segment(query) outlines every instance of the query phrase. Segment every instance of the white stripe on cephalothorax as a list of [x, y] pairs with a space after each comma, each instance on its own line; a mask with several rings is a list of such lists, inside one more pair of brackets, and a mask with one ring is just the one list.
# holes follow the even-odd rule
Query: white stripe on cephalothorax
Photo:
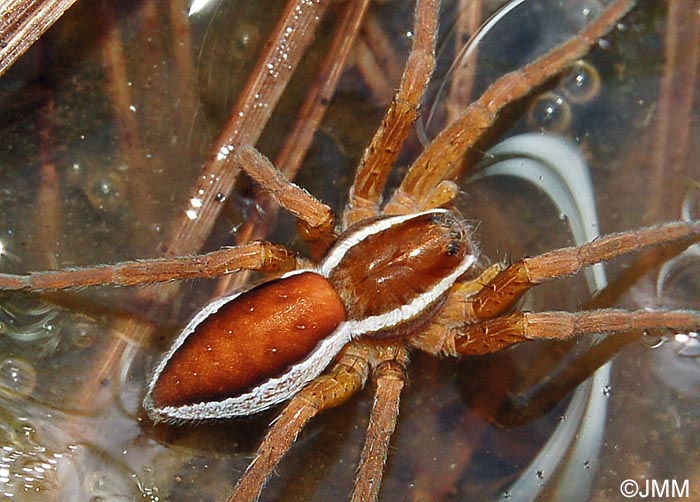
[[443, 209], [435, 209], [417, 213], [408, 215], [394, 216], [380, 219], [372, 223], [366, 225], [362, 225], [356, 230], [351, 232], [336, 243], [329, 252], [317, 268], [318, 273], [325, 277], [329, 277], [331, 271], [335, 268], [345, 255], [347, 251], [370, 236], [375, 235], [394, 226], [415, 218], [429, 214], [446, 214], [450, 211]]
[[448, 291], [460, 276], [461, 276], [476, 262], [476, 255], [471, 254], [466, 256], [460, 264], [451, 274], [441, 280], [431, 289], [413, 298], [409, 303], [382, 314], [369, 317], [360, 320], [356, 320], [346, 321], [352, 326], [353, 338], [359, 336], [389, 329], [415, 317], [432, 304]]

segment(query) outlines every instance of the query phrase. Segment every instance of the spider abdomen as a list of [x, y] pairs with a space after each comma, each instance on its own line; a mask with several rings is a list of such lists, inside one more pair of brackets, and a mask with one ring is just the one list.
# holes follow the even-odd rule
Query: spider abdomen
[[[212, 418], [253, 413], [284, 399], [285, 395], [274, 382], [281, 381], [284, 388], [291, 367], [299, 367], [346, 318], [345, 308], [329, 282], [314, 271], [301, 271], [263, 284], [243, 293], [216, 300], [199, 312], [183, 331], [156, 369], [150, 383], [144, 405], [154, 418], [181, 420]], [[322, 371], [313, 367], [305, 371], [315, 375]], [[339, 350], [332, 347], [328, 361]], [[303, 372], [297, 378], [308, 379]], [[269, 386], [260, 386], [265, 381]]]

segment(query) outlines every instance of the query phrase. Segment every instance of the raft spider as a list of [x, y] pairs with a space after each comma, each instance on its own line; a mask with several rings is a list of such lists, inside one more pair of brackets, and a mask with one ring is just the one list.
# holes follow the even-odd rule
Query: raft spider
[[[152, 418], [177, 421], [227, 417], [257, 412], [279, 401], [290, 399], [261, 445], [256, 458], [231, 495], [231, 500], [255, 500], [276, 465], [308, 421], [320, 411], [338, 405], [360, 390], [370, 376], [376, 385], [375, 398], [352, 500], [376, 500], [391, 433], [397, 420], [399, 395], [406, 382], [409, 347], [437, 355], [458, 356], [491, 352], [527, 339], [560, 339], [588, 333], [613, 332], [646, 327], [690, 328], [699, 325], [698, 313], [686, 311], [657, 312], [606, 310], [570, 314], [565, 312], [512, 314], [508, 310], [532, 285], [574, 273], [591, 264], [645, 247], [696, 237], [699, 231], [697, 223], [672, 223], [609, 236], [576, 248], [566, 248], [519, 261], [505, 268], [491, 267], [479, 277], [461, 281], [478, 254], [469, 229], [460, 220], [459, 214], [434, 209], [449, 206], [458, 188], [452, 181], [461, 171], [459, 159], [495, 121], [500, 110], [561, 72], [568, 62], [579, 58], [631, 8], [631, 1], [616, 1], [555, 57], [548, 54], [516, 73], [501, 78], [421, 153], [389, 200], [382, 201], [385, 184], [407, 130], [416, 117], [425, 84], [432, 68], [432, 49], [438, 6], [433, 2], [419, 2], [412, 59], [393, 104], [358, 169], [340, 227], [343, 254], [373, 238], [393, 243], [384, 232], [410, 230], [413, 222], [448, 229], [445, 235], [436, 239], [445, 255], [459, 258], [443, 277], [430, 267], [429, 279], [440, 279], [394, 300], [389, 312], [413, 303], [414, 296], [435, 292], [389, 324], [375, 324], [344, 332], [339, 326], [388, 313], [384, 309], [370, 315], [365, 307], [353, 311], [357, 303], [373, 304], [365, 292], [340, 294], [343, 319], [331, 321], [326, 334], [343, 333], [342, 345], [327, 352], [320, 360], [334, 359], [320, 377], [315, 369], [287, 379], [287, 367], [295, 368], [298, 360], [288, 361], [263, 380], [280, 379], [274, 390], [264, 388], [264, 393], [274, 395], [271, 400], [247, 406], [263, 382], [236, 383], [236, 395], [221, 396], [218, 389], [207, 390], [207, 400], [199, 401], [197, 378], [192, 381], [193, 395], [178, 396], [181, 371], [197, 373], [189, 364], [175, 373], [173, 389], [154, 397], [162, 371], [212, 313], [224, 307], [219, 303], [197, 316], [162, 363], [149, 387], [146, 405]], [[236, 269], [266, 269], [313, 268], [298, 262], [283, 248], [269, 243], [254, 243], [190, 259], [119, 264], [113, 267], [30, 274], [23, 277], [0, 275], [5, 289], [44, 290], [100, 284], [135, 284], [154, 281], [155, 268], [162, 266], [157, 281], [198, 275], [204, 268], [207, 276]], [[305, 222], [310, 237], [321, 237], [320, 247], [336, 242], [335, 225], [328, 207], [291, 185], [251, 147], [236, 144], [228, 154], [253, 178], [276, 197], [281, 205]], [[345, 256], [333, 247], [325, 262], [334, 264], [310, 273], [328, 278]], [[388, 247], [371, 242], [369, 261]], [[320, 287], [315, 282], [313, 286], [293, 285], [311, 295]], [[232, 406], [226, 401], [242, 393], [247, 398]], [[407, 255], [420, 254], [429, 244], [421, 243]], [[197, 408], [199, 403], [224, 403]], [[342, 288], [333, 280], [331, 290]], [[313, 338], [312, 349], [322, 342]], [[277, 388], [285, 389], [278, 399]]]

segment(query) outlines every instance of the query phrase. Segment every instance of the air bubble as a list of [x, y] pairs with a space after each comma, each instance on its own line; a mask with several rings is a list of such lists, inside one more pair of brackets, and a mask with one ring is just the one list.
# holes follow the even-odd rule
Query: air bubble
[[29, 343], [51, 338], [54, 334], [51, 323], [57, 317], [57, 311], [50, 304], [27, 297], [18, 297], [17, 301], [8, 302], [0, 306], [0, 334], [24, 343]]
[[20, 358], [10, 358], [0, 361], [0, 387], [4, 387], [13, 393], [20, 396], [29, 396], [34, 390], [37, 383], [37, 374], [32, 364], [25, 360]]
[[553, 92], [546, 92], [536, 98], [530, 107], [528, 117], [528, 121], [533, 128], [553, 132], [563, 132], [571, 125], [571, 112], [569, 103], [561, 96]]
[[668, 337], [661, 335], [654, 334], [644, 329], [641, 341], [643, 346], [649, 349], [656, 349], [662, 346], [669, 341]]
[[115, 214], [121, 212], [126, 206], [125, 195], [127, 191], [125, 182], [121, 174], [115, 171], [102, 172], [89, 176], [84, 186], [84, 192], [90, 204], [96, 209], [106, 212]]
[[96, 325], [86, 322], [76, 322], [66, 326], [62, 329], [61, 334], [67, 337], [76, 348], [81, 349], [86, 349], [91, 347], [96, 343], [98, 336], [96, 329]]
[[569, 73], [564, 78], [561, 83], [561, 90], [564, 96], [570, 101], [577, 104], [581, 104], [589, 102], [600, 94], [601, 86], [601, 78], [597, 69], [590, 64], [584, 61], [577, 61], [571, 65]]

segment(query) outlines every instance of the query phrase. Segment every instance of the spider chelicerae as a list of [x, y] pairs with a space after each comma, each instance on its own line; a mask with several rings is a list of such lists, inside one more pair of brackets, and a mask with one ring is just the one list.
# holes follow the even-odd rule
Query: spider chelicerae
[[[461, 280], [478, 252], [468, 237], [473, 229], [449, 222], [446, 254], [454, 255], [461, 244], [465, 269], [457, 267], [455, 273], [438, 293], [394, 324], [352, 332], [343, 347], [326, 355], [333, 360], [320, 377], [311, 371], [295, 382], [282, 379], [280, 385], [292, 390], [282, 398], [291, 398], [259, 447], [258, 453], [232, 494], [231, 500], [255, 500], [274, 468], [307, 422], [322, 410], [339, 405], [365, 385], [369, 377], [377, 385], [353, 500], [376, 499], [392, 430], [397, 420], [399, 395], [406, 382], [409, 349], [418, 349], [434, 355], [476, 355], [491, 352], [528, 339], [562, 339], [584, 334], [662, 327], [678, 329], [698, 327], [698, 313], [686, 311], [659, 312], [608, 310], [575, 313], [510, 313], [511, 308], [531, 286], [576, 272], [585, 267], [645, 247], [691, 238], [699, 233], [696, 223], [679, 222], [604, 237], [577, 248], [566, 248], [516, 262], [507, 267], [492, 266], [477, 277]], [[300, 218], [303, 232], [320, 256], [337, 241], [336, 230], [351, 249], [363, 241], [353, 236], [370, 227], [369, 235], [395, 243], [381, 234], [421, 213], [431, 223], [436, 219], [460, 220], [459, 213], [433, 211], [440, 207], [449, 207], [458, 190], [453, 181], [463, 170], [460, 159], [496, 121], [501, 110], [557, 75], [572, 61], [579, 58], [631, 8], [631, 1], [616, 1], [576, 38], [521, 70], [502, 78], [438, 135], [411, 166], [398, 187], [383, 201], [385, 185], [410, 126], [415, 121], [423, 90], [431, 74], [438, 5], [434, 2], [418, 2], [413, 48], [400, 89], [358, 169], [341, 222], [336, 225], [329, 207], [289, 183], [266, 159], [244, 141], [232, 142], [217, 151], [216, 162], [238, 165], [277, 200], [280, 205]], [[212, 276], [244, 269], [274, 271], [313, 267], [276, 244], [255, 242], [193, 258], [129, 262], [113, 266], [0, 277], [5, 289], [46, 290], [104, 284], [132, 285], [192, 277]], [[242, 415], [262, 410], [276, 400], [246, 408], [221, 406], [211, 416], [204, 410], [183, 413], [182, 403], [170, 404], [170, 397], [151, 398], [158, 386], [159, 370], [150, 387], [146, 406], [154, 419], [193, 420]], [[195, 192], [190, 210], [198, 209], [212, 193], [205, 184]], [[348, 311], [352, 302], [382, 303], [363, 292], [362, 298], [342, 297]], [[248, 383], [243, 396], [255, 394], [259, 382]], [[177, 352], [173, 348], [160, 368], [164, 368]], [[295, 286], [312, 295], [317, 287]], [[393, 220], [375, 218], [398, 215], [410, 218]], [[411, 302], [412, 294], [398, 297], [405, 303]], [[373, 255], [385, 249], [372, 243]], [[425, 244], [407, 250], [419, 254]], [[236, 396], [206, 398], [216, 402]], [[368, 316], [363, 309], [354, 316]], [[188, 365], [183, 372], [197, 372]], [[382, 229], [381, 221], [392, 221]]]

